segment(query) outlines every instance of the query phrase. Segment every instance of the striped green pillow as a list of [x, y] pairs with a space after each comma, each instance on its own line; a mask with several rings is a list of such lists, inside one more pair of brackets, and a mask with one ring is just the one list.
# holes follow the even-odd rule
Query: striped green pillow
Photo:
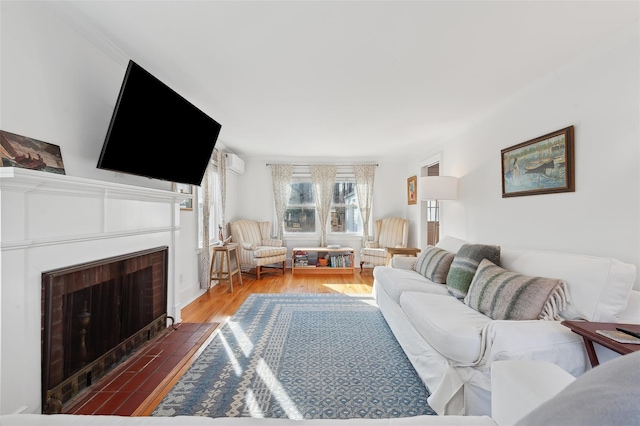
[[428, 246], [420, 256], [414, 265], [413, 269], [434, 283], [445, 284], [448, 272], [455, 255], [454, 254], [440, 248], [433, 246]]
[[479, 265], [464, 302], [470, 307], [496, 320], [534, 320], [538, 319], [551, 320], [560, 320], [559, 312], [565, 308], [567, 300], [567, 289], [565, 284], [562, 280], [549, 278], [525, 276], [502, 268], [485, 259]]
[[476, 244], [464, 244], [456, 254], [448, 273], [446, 280], [447, 289], [452, 295], [461, 300], [465, 297], [467, 293], [478, 266], [482, 260], [486, 258], [495, 264], [499, 266], [500, 258], [500, 246]]

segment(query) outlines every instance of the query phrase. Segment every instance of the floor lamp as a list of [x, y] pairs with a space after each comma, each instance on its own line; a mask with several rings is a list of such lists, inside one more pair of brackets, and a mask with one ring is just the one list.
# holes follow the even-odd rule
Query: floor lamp
[[440, 233], [439, 228], [439, 202], [443, 200], [456, 200], [458, 195], [458, 178], [450, 176], [428, 176], [424, 177], [421, 177], [418, 186], [419, 196], [420, 200], [425, 201], [434, 200], [436, 212], [435, 213], [435, 239], [434, 244], [438, 242]]

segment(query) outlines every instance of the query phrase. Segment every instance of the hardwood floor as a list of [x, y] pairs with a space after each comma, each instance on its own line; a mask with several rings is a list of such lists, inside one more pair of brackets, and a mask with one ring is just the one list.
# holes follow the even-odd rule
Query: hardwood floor
[[292, 275], [289, 269], [283, 276], [280, 272], [262, 275], [261, 280], [256, 280], [254, 275], [243, 273], [243, 285], [238, 285], [234, 278], [234, 290], [231, 294], [226, 283], [218, 284], [187, 306], [182, 311], [182, 318], [184, 322], [196, 323], [217, 322], [223, 324], [239, 307], [246, 299], [249, 294], [256, 293], [338, 293], [367, 294], [371, 293], [373, 281], [371, 269], [366, 269], [361, 273], [357, 271], [351, 275], [306, 275], [299, 273]]
[[[211, 288], [204, 294], [182, 309], [182, 316], [183, 324], [190, 323], [219, 323], [221, 328], [243, 303], [250, 294], [255, 293], [332, 293], [355, 294], [370, 294], [372, 290], [373, 278], [371, 269], [366, 269], [361, 274], [358, 270], [351, 275], [306, 275], [299, 273], [293, 276], [289, 270], [283, 275], [279, 273], [273, 273], [262, 275], [260, 280], [256, 280], [255, 275], [244, 273], [243, 278], [243, 284], [239, 285], [234, 278], [233, 293], [229, 292], [229, 286], [224, 282]], [[188, 369], [196, 358], [214, 337], [215, 333], [203, 342], [200, 349], [191, 355], [180, 371], [175, 376], [172, 380], [165, 382], [155, 389], [153, 401], [148, 400], [135, 411], [134, 415], [149, 415]]]

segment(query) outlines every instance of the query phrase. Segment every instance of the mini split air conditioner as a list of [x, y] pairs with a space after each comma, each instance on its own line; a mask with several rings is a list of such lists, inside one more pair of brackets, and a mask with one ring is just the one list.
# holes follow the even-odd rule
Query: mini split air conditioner
[[235, 174], [239, 175], [244, 173], [245, 168], [243, 160], [235, 154], [227, 153], [226, 156], [226, 168]]

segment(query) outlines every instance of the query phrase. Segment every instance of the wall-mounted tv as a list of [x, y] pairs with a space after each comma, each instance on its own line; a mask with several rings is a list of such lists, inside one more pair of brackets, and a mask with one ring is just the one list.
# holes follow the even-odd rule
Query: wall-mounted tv
[[98, 163], [98, 168], [186, 184], [200, 185], [209, 160], [221, 129], [221, 125], [134, 62], [130, 61], [127, 68]]

